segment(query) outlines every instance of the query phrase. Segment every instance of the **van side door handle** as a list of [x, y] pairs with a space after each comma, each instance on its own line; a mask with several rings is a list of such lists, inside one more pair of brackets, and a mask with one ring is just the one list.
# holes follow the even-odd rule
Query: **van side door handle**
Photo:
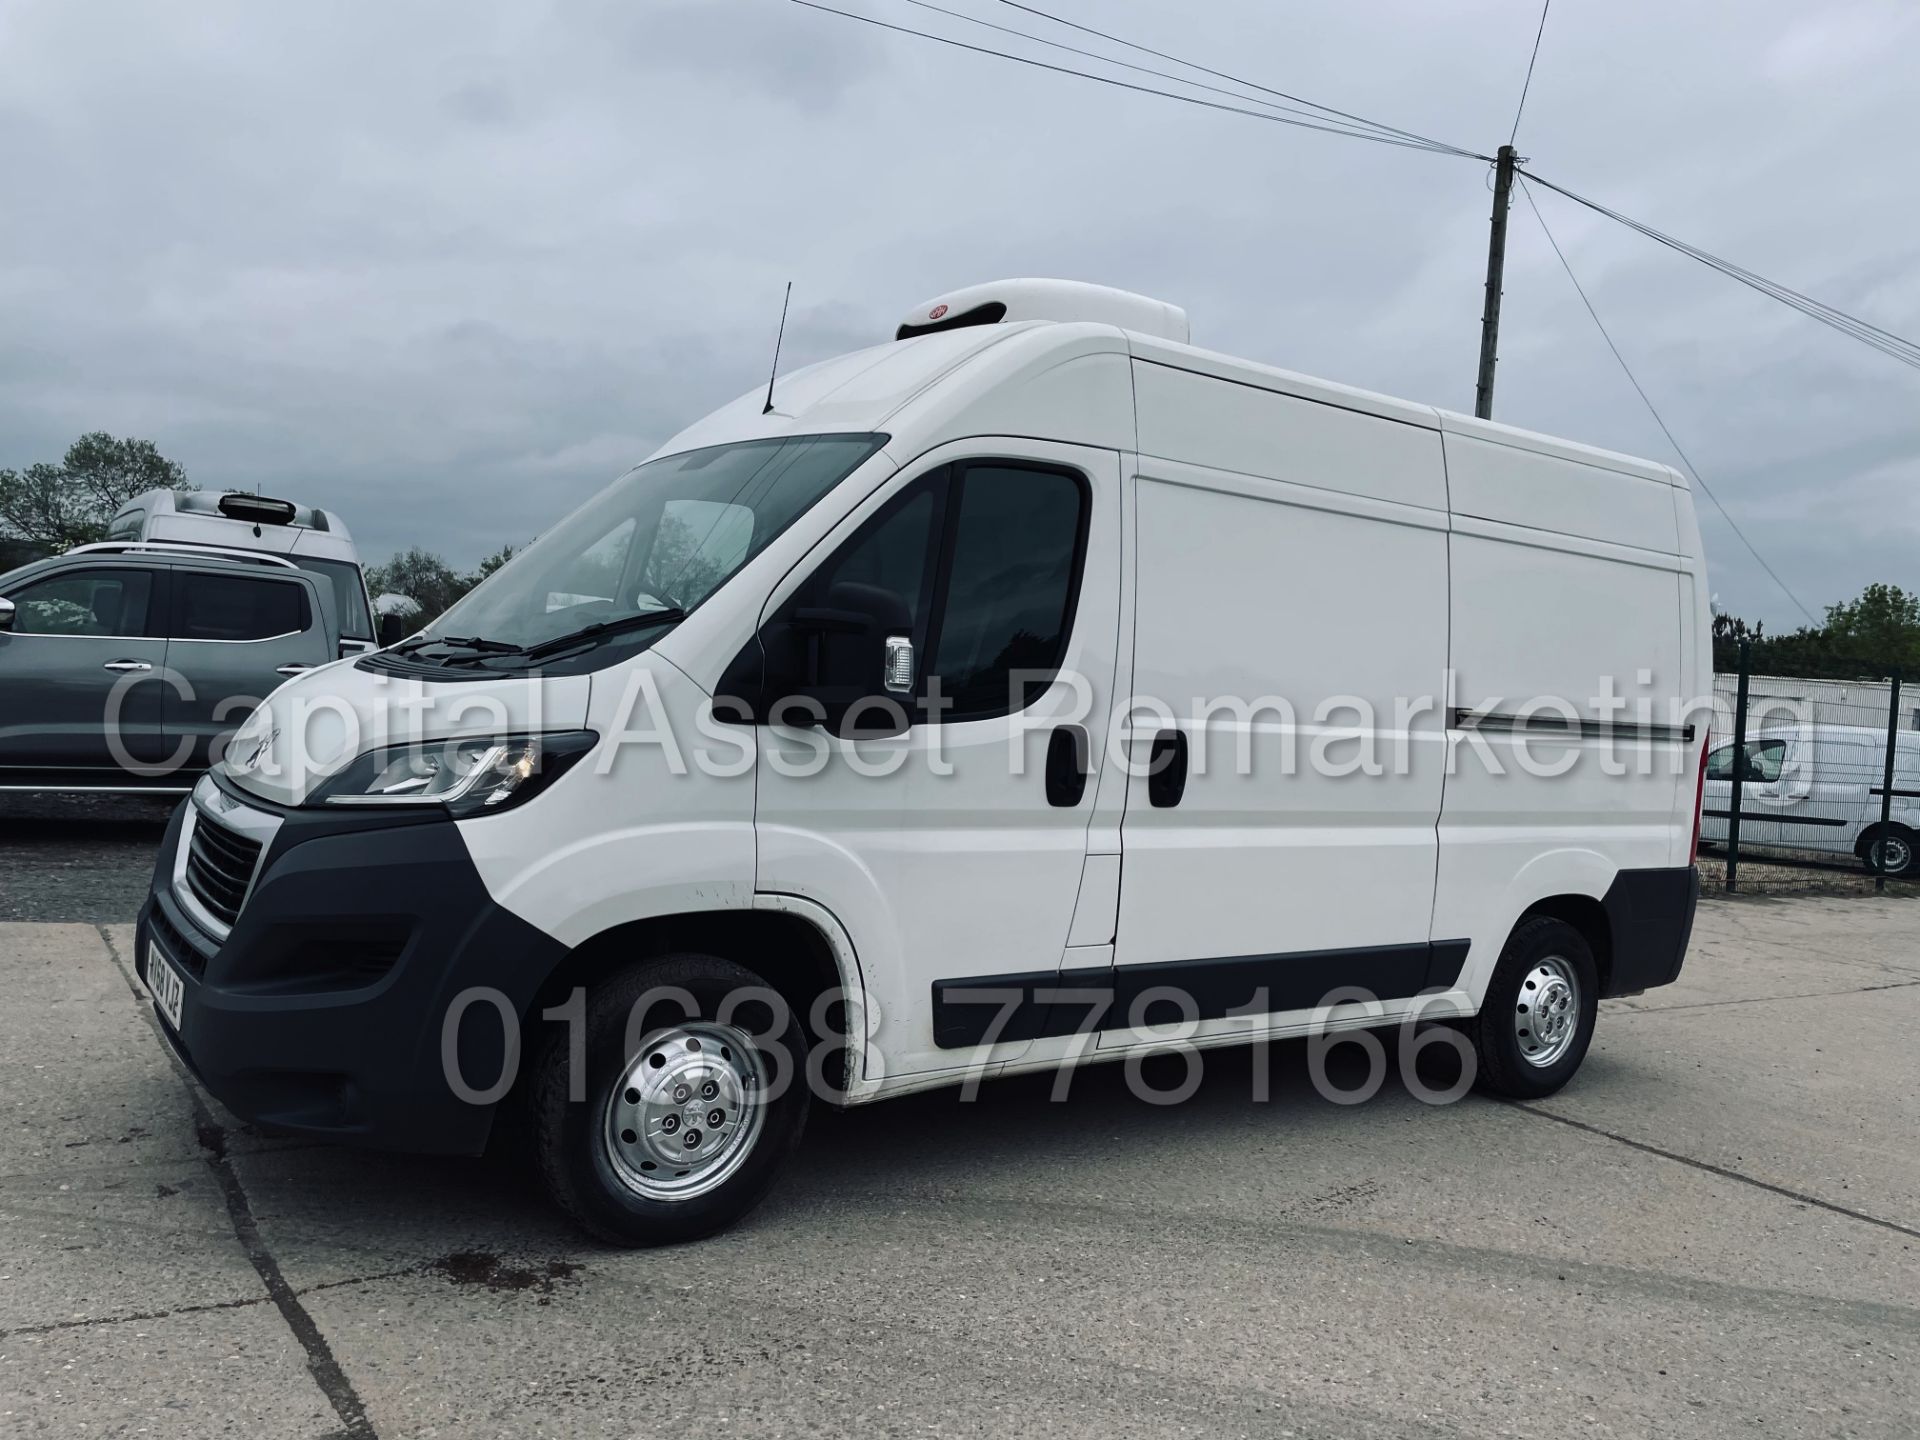
[[1062, 725], [1054, 728], [1049, 739], [1045, 768], [1045, 784], [1048, 803], [1057, 808], [1074, 808], [1084, 796], [1089, 770], [1089, 737], [1085, 729], [1076, 725]]
[[127, 659], [123, 659], [104, 663], [103, 669], [113, 672], [125, 673], [150, 671], [153, 667], [149, 662]]
[[305, 673], [314, 667], [305, 664], [289, 663], [276, 668], [275, 674], [285, 677], [289, 677]]
[[1188, 772], [1188, 742], [1184, 732], [1177, 729], [1166, 729], [1158, 733], [1152, 742], [1148, 775], [1148, 799], [1153, 808], [1176, 808], [1183, 798]]

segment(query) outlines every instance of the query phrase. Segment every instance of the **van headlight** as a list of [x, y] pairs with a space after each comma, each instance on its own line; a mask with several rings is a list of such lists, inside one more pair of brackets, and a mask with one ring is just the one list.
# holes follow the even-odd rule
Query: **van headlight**
[[317, 789], [307, 803], [341, 806], [442, 806], [457, 819], [495, 813], [524, 802], [553, 782], [591, 749], [599, 737], [589, 730], [499, 737], [466, 737], [385, 747], [365, 752]]

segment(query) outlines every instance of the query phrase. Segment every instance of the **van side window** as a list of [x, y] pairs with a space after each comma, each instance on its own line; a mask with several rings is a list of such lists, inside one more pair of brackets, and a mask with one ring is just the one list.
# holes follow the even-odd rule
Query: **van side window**
[[947, 569], [929, 669], [953, 703], [943, 718], [954, 720], [1004, 715], [1025, 707], [1050, 684], [1065, 652], [1076, 595], [1087, 508], [1086, 487], [1079, 477], [1062, 471], [998, 463], [965, 465], [950, 510]]
[[[1779, 779], [1786, 753], [1786, 742], [1779, 740], [1748, 742], [1740, 776], [1743, 783], [1771, 783]], [[1709, 779], [1729, 780], [1733, 778], [1734, 747], [1728, 746], [1716, 751], [1710, 758], [1706, 773]]]
[[65, 572], [23, 587], [10, 597], [16, 604], [15, 634], [108, 636], [126, 638], [146, 636], [152, 574], [137, 570], [88, 568]]
[[904, 612], [888, 633], [910, 632], [918, 656], [917, 698], [927, 701], [937, 681], [939, 706], [922, 710], [922, 719], [938, 723], [1008, 715], [1028, 704], [1052, 682], [1067, 648], [1088, 519], [1088, 489], [1078, 473], [1006, 460], [965, 463], [923, 475], [889, 501], [807, 579], [764, 633], [770, 675], [808, 675], [824, 692], [856, 696], [880, 694], [878, 654], [870, 625], [857, 623], [879, 600]]
[[[872, 587], [890, 592], [905, 602], [916, 644], [925, 636], [940, 514], [945, 491], [943, 472], [922, 479], [891, 501], [811, 577], [795, 598], [794, 608], [817, 607], [834, 608], [834, 591], [843, 586]], [[824, 686], [876, 689], [878, 680], [869, 661], [872, 650], [857, 637], [826, 630], [810, 641], [819, 647], [818, 677]]]
[[173, 638], [192, 640], [250, 641], [305, 631], [310, 619], [304, 590], [299, 585], [259, 578], [176, 571], [173, 622], [169, 629]]

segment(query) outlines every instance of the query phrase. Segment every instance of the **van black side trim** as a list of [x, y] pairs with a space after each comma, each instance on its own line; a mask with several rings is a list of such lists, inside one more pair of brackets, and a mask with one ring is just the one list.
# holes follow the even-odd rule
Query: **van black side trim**
[[1614, 721], [1600, 721], [1555, 714], [1522, 715], [1498, 711], [1480, 711], [1456, 706], [1450, 713], [1449, 728], [1494, 733], [1537, 733], [1583, 739], [1643, 740], [1658, 743], [1691, 743], [1697, 734], [1695, 725], [1676, 726]]
[[[1894, 797], [1920, 799], [1920, 790], [1896, 788], [1890, 792]], [[1874, 787], [1869, 792], [1871, 796], [1882, 797], [1888, 793], [1883, 787]]]
[[[1742, 810], [1742, 820], [1757, 823], [1761, 822], [1803, 826], [1840, 828], [1856, 823], [1845, 819], [1777, 815], [1770, 812], [1759, 812]], [[1705, 817], [1727, 820], [1731, 819], [1731, 811], [1707, 809], [1702, 812]]]
[[932, 988], [934, 1041], [939, 1048], [952, 1049], [999, 1043], [1147, 1025], [1171, 1026], [1184, 1018], [1215, 1019], [1231, 1014], [1282, 1012], [1316, 1007], [1331, 991], [1355, 986], [1382, 1000], [1401, 999], [1455, 985], [1471, 944], [1464, 939], [1428, 943], [1176, 961], [1121, 967], [1016, 973], [934, 981]]

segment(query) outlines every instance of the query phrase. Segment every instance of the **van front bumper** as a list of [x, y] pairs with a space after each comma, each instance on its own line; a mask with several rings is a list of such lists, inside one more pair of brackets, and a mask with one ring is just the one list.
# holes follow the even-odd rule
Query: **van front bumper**
[[[430, 1153], [473, 1154], [484, 1150], [498, 1105], [473, 1098], [499, 1086], [535, 993], [565, 953], [557, 942], [491, 901], [454, 822], [436, 814], [347, 815], [274, 809], [279, 821], [228, 936], [212, 934], [204, 907], [182, 903], [175, 878], [191, 797], [176, 811], [162, 844], [151, 892], [139, 918], [134, 964], [150, 992], [149, 966], [169, 962], [185, 980], [178, 1028], [162, 1012], [158, 1022], [177, 1052], [208, 1091], [241, 1118], [291, 1131], [379, 1147]], [[243, 798], [240, 808], [268, 814], [268, 808]]]

